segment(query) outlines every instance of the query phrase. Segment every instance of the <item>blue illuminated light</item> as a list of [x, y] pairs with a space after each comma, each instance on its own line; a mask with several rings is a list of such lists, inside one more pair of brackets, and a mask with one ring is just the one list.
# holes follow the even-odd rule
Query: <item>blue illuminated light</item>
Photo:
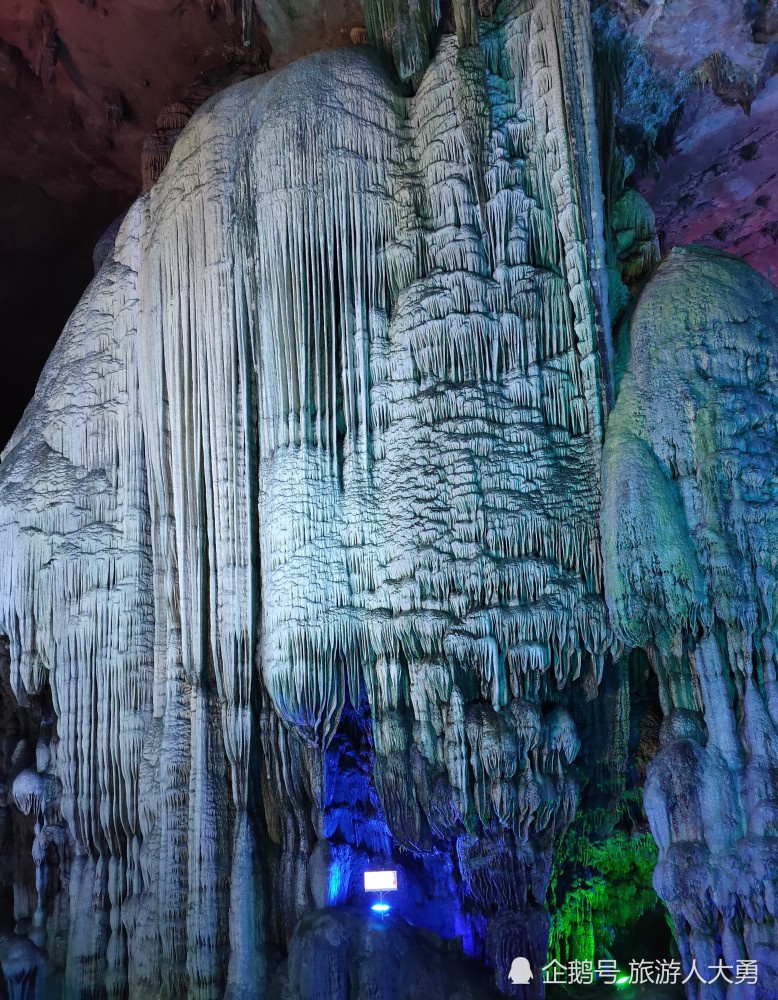
[[391, 910], [390, 904], [383, 902], [377, 902], [371, 905], [371, 910], [376, 913], [385, 914]]
[[328, 891], [328, 905], [334, 905], [339, 902], [342, 888], [342, 883], [345, 881], [343, 877], [343, 866], [341, 861], [337, 859], [330, 865]]

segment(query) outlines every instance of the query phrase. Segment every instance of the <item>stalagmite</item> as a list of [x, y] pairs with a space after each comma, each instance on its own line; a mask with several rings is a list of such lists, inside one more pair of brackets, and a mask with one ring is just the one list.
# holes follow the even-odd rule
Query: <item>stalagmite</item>
[[611, 618], [627, 644], [645, 648], [657, 673], [662, 712], [661, 750], [649, 769], [645, 792], [646, 811], [660, 852], [653, 883], [671, 912], [686, 968], [694, 960], [705, 973], [722, 958], [730, 970], [747, 961], [758, 962], [758, 982], [749, 986], [721, 980], [711, 986], [696, 982], [690, 995], [704, 1000], [726, 996], [773, 997], [778, 989], [778, 940], [776, 928], [778, 709], [775, 654], [778, 455], [775, 444], [778, 407], [778, 291], [744, 263], [700, 247], [672, 251], [642, 294], [630, 324], [630, 356], [608, 428], [604, 461], [603, 530], [606, 581]]

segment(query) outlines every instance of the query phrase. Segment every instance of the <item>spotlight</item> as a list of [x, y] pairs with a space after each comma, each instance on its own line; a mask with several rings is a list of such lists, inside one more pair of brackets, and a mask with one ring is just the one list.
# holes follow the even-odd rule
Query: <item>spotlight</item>
[[387, 871], [364, 871], [364, 892], [379, 892], [379, 899], [371, 905], [372, 912], [382, 915], [382, 917], [390, 911], [391, 906], [383, 900], [384, 892], [397, 890], [397, 871], [392, 869]]
[[397, 889], [397, 870], [389, 871], [364, 871], [364, 892], [376, 892], [393, 891]]

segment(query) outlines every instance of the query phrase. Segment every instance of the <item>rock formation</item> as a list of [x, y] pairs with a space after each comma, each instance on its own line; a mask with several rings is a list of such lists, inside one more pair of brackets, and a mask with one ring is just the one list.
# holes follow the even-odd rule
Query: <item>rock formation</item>
[[[312, 57], [236, 85], [206, 101], [180, 133], [162, 175], [128, 212], [99, 271], [65, 329], [0, 466], [0, 631], [7, 637], [9, 682], [21, 709], [2, 763], [18, 869], [17, 922], [0, 955], [9, 988], [67, 997], [261, 997], [280, 989], [292, 1000], [371, 996], [391, 953], [442, 962], [446, 946], [391, 923], [384, 938], [351, 911], [365, 868], [392, 865], [401, 873], [398, 913], [490, 966], [501, 992], [541, 998], [542, 979], [512, 988], [507, 973], [519, 953], [539, 972], [549, 944], [547, 893], [554, 846], [574, 817], [596, 750], [623, 721], [623, 697], [595, 726], [591, 704], [624, 645], [646, 649], [660, 681], [664, 745], [647, 777], [646, 806], [660, 852], [656, 883], [674, 918], [684, 958], [774, 956], [771, 884], [760, 875], [770, 858], [775, 679], [772, 663], [773, 551], [771, 543], [774, 299], [748, 270], [694, 253], [669, 258], [643, 292], [631, 322], [632, 351], [605, 437], [624, 345], [615, 364], [608, 297], [626, 306], [621, 277], [637, 282], [656, 257], [649, 215], [635, 194], [603, 200], [589, 10], [580, 0], [523, 0], [479, 13], [469, 0], [455, 0], [452, 32], [439, 35], [437, 6], [370, 7], [365, 23], [372, 43]], [[745, 844], [744, 894], [720, 889], [735, 844]], [[487, 995], [453, 945], [462, 997]], [[328, 968], [321, 983], [312, 978], [312, 954]], [[716, 824], [709, 843], [698, 796]], [[386, 995], [411, 996], [398, 978]], [[730, 792], [711, 796], [717, 775]]]
[[[723, 956], [728, 967], [748, 958], [759, 960], [761, 997], [778, 993], [776, 917], [776, 841], [778, 706], [775, 653], [778, 466], [776, 419], [778, 396], [778, 290], [740, 261], [702, 248], [672, 251], [639, 299], [630, 327], [629, 357], [608, 428], [604, 460], [603, 530], [606, 584], [611, 620], [628, 644], [646, 649], [658, 678], [662, 712], [661, 749], [648, 771], [644, 802], [660, 854], [654, 880], [673, 917], [683, 958], [705, 970]], [[724, 981], [701, 996], [726, 996]]]

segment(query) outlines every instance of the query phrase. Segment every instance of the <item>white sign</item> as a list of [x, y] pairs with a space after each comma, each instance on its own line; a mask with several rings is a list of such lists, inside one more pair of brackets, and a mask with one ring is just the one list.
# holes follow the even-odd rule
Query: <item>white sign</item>
[[391, 891], [397, 889], [397, 873], [395, 869], [391, 871], [364, 871], [364, 890], [367, 892], [374, 892]]

